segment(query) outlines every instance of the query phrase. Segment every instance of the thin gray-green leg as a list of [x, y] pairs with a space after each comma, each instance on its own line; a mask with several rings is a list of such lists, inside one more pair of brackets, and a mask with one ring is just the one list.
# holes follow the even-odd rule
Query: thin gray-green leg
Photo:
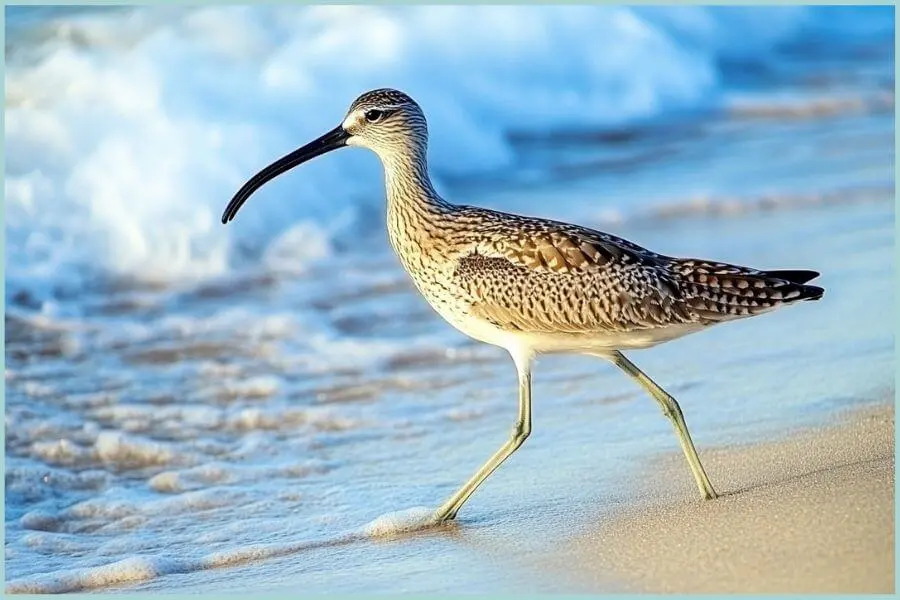
[[672, 423], [676, 431], [680, 444], [689, 464], [699, 489], [705, 499], [712, 499], [718, 496], [709, 480], [700, 460], [691, 438], [681, 410], [676, 400], [652, 380], [622, 354], [617, 351], [612, 355], [612, 361], [648, 391], [659, 404], [663, 413]]
[[501, 446], [487, 462], [453, 495], [435, 512], [435, 521], [442, 522], [452, 520], [463, 505], [474, 492], [502, 463], [520, 447], [530, 434], [531, 430], [531, 356], [512, 356], [516, 363], [518, 375], [519, 401], [518, 417], [509, 440]]

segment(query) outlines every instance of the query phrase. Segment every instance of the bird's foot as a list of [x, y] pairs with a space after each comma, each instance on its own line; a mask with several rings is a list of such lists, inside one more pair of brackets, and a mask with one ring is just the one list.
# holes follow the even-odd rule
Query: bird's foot
[[457, 511], [453, 509], [449, 509], [441, 508], [436, 511], [431, 521], [436, 525], [442, 525], [447, 524], [456, 519]]
[[704, 500], [714, 500], [722, 496], [722, 495], [718, 493], [711, 487], [703, 492], [703, 496]]

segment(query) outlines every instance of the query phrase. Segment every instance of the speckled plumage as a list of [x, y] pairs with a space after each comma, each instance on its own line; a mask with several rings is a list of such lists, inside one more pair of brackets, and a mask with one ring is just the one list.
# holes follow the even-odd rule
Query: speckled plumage
[[[771, 272], [698, 259], [680, 259], [654, 253], [624, 239], [583, 227], [550, 220], [520, 216], [476, 207], [451, 205], [437, 195], [428, 177], [425, 156], [427, 129], [419, 106], [404, 93], [383, 88], [364, 94], [352, 104], [348, 115], [371, 108], [396, 110], [382, 125], [381, 137], [404, 137], [391, 149], [376, 148], [385, 165], [388, 202], [388, 226], [393, 247], [423, 296], [451, 323], [475, 319], [512, 334], [569, 334], [585, 341], [593, 334], [660, 330], [660, 341], [722, 322], [752, 316], [801, 300], [818, 299], [823, 289], [802, 283], [818, 274], [811, 272]], [[636, 336], [634, 345], [625, 343], [621, 348], [650, 346], [647, 336]], [[804, 280], [792, 280], [783, 273], [800, 273]]]
[[[409, 199], [407, 178], [397, 174], [388, 184], [389, 196], [406, 194], [406, 200], [394, 199], [389, 207], [389, 228], [395, 249], [423, 296], [452, 324], [467, 319], [480, 319], [501, 330], [515, 334], [569, 334], [578, 348], [601, 334], [657, 331], [658, 336], [634, 336], [613, 349], [644, 347], [721, 322], [752, 316], [793, 302], [821, 297], [822, 289], [795, 281], [782, 274], [704, 260], [675, 258], [654, 253], [621, 238], [586, 228], [548, 220], [529, 218], [473, 207]], [[799, 272], [811, 279], [813, 272]], [[597, 351], [609, 346], [598, 343]]]
[[822, 294], [819, 288], [798, 284], [758, 270], [707, 261], [679, 259], [653, 253], [620, 238], [583, 228], [544, 220], [527, 219], [472, 208], [485, 223], [471, 252], [460, 254], [454, 273], [474, 312], [504, 328], [532, 332], [563, 331], [586, 336], [598, 331], [624, 332], [689, 324], [708, 325], [758, 314], [796, 300], [813, 298]]
[[699, 460], [677, 402], [634, 365], [619, 351], [652, 346], [723, 322], [753, 316], [798, 301], [820, 299], [824, 289], [805, 283], [819, 274], [813, 271], [765, 271], [706, 260], [677, 258], [652, 252], [624, 239], [584, 227], [445, 202], [433, 188], [427, 170], [427, 123], [419, 105], [401, 91], [382, 89], [367, 92], [354, 101], [339, 127], [263, 169], [235, 195], [222, 218], [229, 221], [252, 192], [272, 177], [343, 144], [373, 149], [384, 165], [387, 196], [387, 224], [391, 245], [421, 294], [446, 321], [473, 338], [506, 348], [515, 362], [519, 378], [519, 414], [511, 438], [435, 514], [436, 523], [452, 519], [477, 487], [524, 442], [531, 430], [531, 365], [534, 354], [545, 352], [572, 352], [600, 356], [613, 362], [649, 392], [672, 422], [701, 494], [708, 500], [717, 496]]

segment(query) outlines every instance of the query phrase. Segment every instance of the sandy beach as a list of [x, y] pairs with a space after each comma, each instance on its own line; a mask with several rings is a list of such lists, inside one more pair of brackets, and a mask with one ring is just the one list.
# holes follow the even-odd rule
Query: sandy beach
[[572, 548], [574, 560], [567, 559], [587, 585], [608, 588], [610, 572], [624, 589], [648, 592], [717, 593], [894, 593], [894, 406], [887, 403], [852, 412], [839, 424], [797, 432], [782, 440], [755, 445], [718, 448], [702, 453], [722, 497], [713, 502], [696, 501], [688, 478], [664, 476], [680, 472], [682, 456], [673, 454], [652, 463], [645, 478], [657, 486], [657, 495], [643, 506], [631, 506], [603, 523], [598, 530], [578, 539]]

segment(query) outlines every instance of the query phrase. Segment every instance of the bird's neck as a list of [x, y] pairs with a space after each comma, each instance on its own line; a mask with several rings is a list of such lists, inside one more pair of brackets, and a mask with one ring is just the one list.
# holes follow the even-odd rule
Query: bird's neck
[[453, 206], [441, 198], [435, 190], [428, 174], [427, 162], [423, 151], [403, 155], [399, 154], [382, 159], [385, 171], [385, 178], [387, 201], [387, 224], [391, 243], [405, 265], [410, 256], [427, 254], [442, 244], [442, 230], [448, 214], [453, 210]]
[[383, 159], [389, 220], [402, 219], [421, 225], [420, 221], [429, 221], [445, 213], [451, 208], [450, 204], [443, 200], [435, 190], [429, 176], [427, 161], [423, 150], [390, 156]]

